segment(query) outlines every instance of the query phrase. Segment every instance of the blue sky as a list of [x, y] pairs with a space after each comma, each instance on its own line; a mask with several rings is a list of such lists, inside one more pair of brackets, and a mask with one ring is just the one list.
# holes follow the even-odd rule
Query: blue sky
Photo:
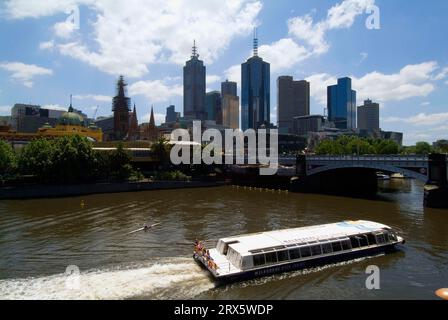
[[[74, 106], [91, 116], [98, 105], [98, 115], [111, 115], [111, 98], [115, 92], [115, 84], [119, 74], [123, 74], [128, 82], [128, 94], [136, 104], [139, 121], [148, 121], [151, 105], [155, 106], [156, 120], [160, 123], [169, 104], [175, 104], [177, 111], [182, 111], [182, 65], [190, 57], [193, 38], [197, 41], [199, 53], [207, 67], [207, 89], [220, 89], [220, 82], [226, 79], [240, 81], [240, 66], [251, 54], [253, 28], [258, 27], [261, 58], [271, 63], [271, 121], [276, 122], [276, 80], [279, 75], [292, 75], [298, 79], [308, 79], [311, 83], [311, 113], [322, 113], [326, 103], [326, 86], [335, 83], [338, 77], [352, 76], [354, 89], [358, 91], [358, 106], [367, 97], [381, 104], [381, 126], [383, 130], [404, 131], [406, 144], [448, 137], [448, 44], [446, 40], [448, 1], [363, 0], [229, 1], [192, 1], [132, 0], [126, 1], [96, 0], [11, 0], [0, 3], [0, 115], [6, 115], [14, 103], [32, 103], [55, 108], [66, 108], [69, 102], [69, 95], [74, 94]], [[365, 23], [370, 15], [367, 10], [375, 7], [379, 9], [380, 29], [368, 29]]]

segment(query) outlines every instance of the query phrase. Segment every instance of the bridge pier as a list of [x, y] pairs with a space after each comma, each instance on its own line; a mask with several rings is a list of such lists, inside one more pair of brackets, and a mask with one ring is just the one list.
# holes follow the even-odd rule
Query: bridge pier
[[424, 188], [424, 206], [430, 208], [448, 208], [448, 180], [447, 159], [447, 155], [441, 154], [431, 154], [428, 158], [428, 181]]

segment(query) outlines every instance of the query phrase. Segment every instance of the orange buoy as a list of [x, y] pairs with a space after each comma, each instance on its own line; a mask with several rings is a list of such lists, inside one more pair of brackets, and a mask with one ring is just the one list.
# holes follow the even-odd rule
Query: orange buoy
[[438, 290], [435, 293], [437, 296], [445, 300], [448, 300], [448, 288], [442, 288]]

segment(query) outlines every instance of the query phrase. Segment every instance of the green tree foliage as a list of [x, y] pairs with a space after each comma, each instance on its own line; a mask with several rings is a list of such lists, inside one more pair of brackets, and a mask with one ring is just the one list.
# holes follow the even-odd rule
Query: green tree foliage
[[91, 142], [84, 137], [77, 136], [66, 136], [54, 140], [38, 139], [31, 142], [23, 148], [19, 156], [19, 172], [23, 175], [34, 175], [39, 182], [49, 182], [72, 183], [92, 181], [100, 179], [118, 179], [122, 180], [127, 179], [134, 173], [131, 163], [131, 158], [124, 149], [122, 145], [118, 146], [117, 150], [109, 152], [95, 152]]
[[153, 155], [160, 163], [163, 168], [165, 168], [169, 167], [170, 163], [170, 156], [171, 146], [169, 145], [167, 140], [163, 137], [159, 139], [151, 145], [151, 150]]
[[2, 140], [0, 140], [0, 178], [9, 174], [13, 174], [15, 172], [17, 165], [16, 156], [14, 151], [11, 146]]
[[324, 140], [320, 142], [315, 151], [316, 154], [325, 155], [355, 155], [378, 154], [398, 154], [400, 149], [398, 144], [390, 140], [360, 138], [356, 136], [341, 136], [334, 140]]

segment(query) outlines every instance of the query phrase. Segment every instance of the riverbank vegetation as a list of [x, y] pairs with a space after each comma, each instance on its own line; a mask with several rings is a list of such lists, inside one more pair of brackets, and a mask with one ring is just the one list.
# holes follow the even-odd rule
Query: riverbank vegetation
[[381, 155], [402, 154], [409, 155], [426, 155], [432, 153], [448, 153], [448, 143], [442, 143], [442, 141], [435, 147], [426, 142], [418, 142], [413, 146], [401, 147], [395, 141], [380, 139], [362, 138], [354, 136], [342, 136], [334, 140], [327, 140], [321, 141], [315, 150], [315, 153], [319, 155], [372, 155], [376, 154]]
[[111, 181], [137, 179], [142, 177], [140, 173], [131, 166], [131, 158], [120, 143], [114, 151], [95, 151], [91, 142], [83, 136], [65, 136], [60, 138], [49, 140], [44, 138], [34, 140], [19, 150], [15, 151], [6, 143], [0, 140], [0, 177], [3, 183], [7, 181], [18, 181], [26, 177], [28, 181], [43, 183], [78, 183], [96, 181]]

